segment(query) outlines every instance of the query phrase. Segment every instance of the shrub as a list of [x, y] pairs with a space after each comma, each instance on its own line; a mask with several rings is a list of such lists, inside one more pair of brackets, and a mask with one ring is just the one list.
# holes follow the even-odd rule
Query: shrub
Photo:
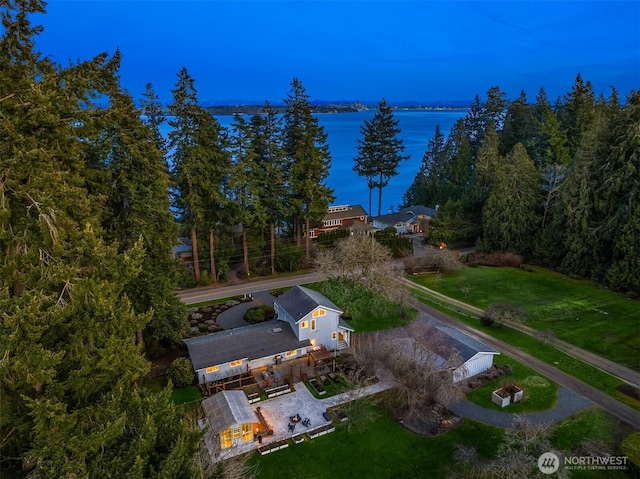
[[181, 357], [174, 360], [166, 371], [167, 378], [171, 380], [175, 387], [180, 388], [191, 385], [194, 381], [194, 372], [191, 361], [185, 357]]
[[470, 253], [468, 258], [470, 262], [474, 262], [484, 266], [503, 267], [510, 267], [519, 268], [524, 260], [521, 255], [509, 252], [496, 252], [492, 253]]
[[275, 315], [274, 307], [267, 305], [261, 305], [248, 309], [244, 315], [244, 320], [252, 324], [254, 324], [274, 319]]
[[489, 327], [493, 325], [494, 321], [492, 318], [486, 315], [483, 315], [480, 319], [481, 324], [486, 327]]

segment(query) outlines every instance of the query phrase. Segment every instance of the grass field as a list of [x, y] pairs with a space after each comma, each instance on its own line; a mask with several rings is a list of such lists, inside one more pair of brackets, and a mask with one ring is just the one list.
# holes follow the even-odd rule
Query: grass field
[[[504, 430], [466, 419], [462, 425], [438, 437], [422, 437], [409, 432], [388, 415], [383, 409], [379, 409], [377, 419], [364, 430], [347, 432], [345, 425], [337, 426], [336, 431], [320, 438], [298, 444], [291, 443], [288, 448], [263, 456], [252, 452], [251, 462], [258, 465], [260, 479], [266, 479], [286, 477], [316, 479], [355, 478], [379, 479], [422, 478], [448, 478], [455, 472], [465, 475], [455, 457], [456, 444], [475, 447], [481, 460], [489, 460], [496, 455], [497, 449], [504, 439]], [[618, 446], [622, 438], [630, 432], [614, 418], [594, 407], [590, 408], [554, 427], [551, 436], [552, 444], [569, 454], [573, 453], [576, 445], [585, 440], [599, 443], [601, 450], [614, 454], [619, 453]], [[594, 479], [602, 477], [602, 471], [581, 471], [573, 474], [574, 478]], [[606, 478], [619, 479], [627, 477], [622, 471], [608, 471]]]
[[413, 290], [416, 297], [426, 304], [475, 328], [481, 329], [492, 336], [520, 349], [545, 362], [553, 365], [560, 370], [579, 379], [589, 385], [607, 394], [621, 402], [635, 409], [640, 411], [640, 402], [620, 392], [616, 388], [626, 383], [619, 379], [578, 359], [556, 349], [549, 345], [544, 345], [537, 339], [510, 328], [486, 327], [481, 326], [478, 320], [452, 310], [450, 306], [434, 300], [431, 296], [427, 296], [417, 290]]
[[363, 285], [351, 282], [326, 281], [305, 286], [320, 292], [352, 317], [347, 323], [354, 328], [356, 332], [374, 331], [394, 328], [402, 326], [415, 317], [416, 311], [391, 302], [377, 294], [370, 291]]
[[[493, 360], [495, 365], [510, 364], [514, 372], [491, 381], [482, 387], [467, 394], [466, 399], [484, 407], [511, 413], [520, 413], [547, 410], [555, 406], [558, 395], [558, 388], [556, 384], [548, 379], [541, 376], [533, 370], [504, 355], [496, 355]], [[491, 397], [493, 391], [507, 384], [514, 384], [524, 390], [524, 400], [503, 408], [493, 403]]]
[[559, 338], [634, 369], [640, 372], [640, 302], [626, 298], [586, 281], [574, 279], [546, 269], [528, 266], [520, 269], [512, 268], [466, 267], [458, 271], [437, 275], [428, 275], [411, 278], [417, 283], [482, 309], [495, 302], [508, 302], [520, 305], [527, 313], [526, 324], [538, 330], [550, 329]]

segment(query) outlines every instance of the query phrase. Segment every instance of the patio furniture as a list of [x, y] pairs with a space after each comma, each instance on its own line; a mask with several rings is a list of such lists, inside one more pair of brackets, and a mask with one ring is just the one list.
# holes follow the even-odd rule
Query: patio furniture
[[297, 414], [295, 415], [290, 417], [290, 421], [293, 423], [296, 423], [301, 421], [301, 417]]
[[302, 422], [303, 426], [307, 427], [307, 429], [310, 425], [310, 420], [309, 418], [305, 418]]
[[288, 423], [288, 428], [289, 432], [293, 432], [295, 429], [296, 424], [294, 423], [290, 423], [289, 425]]

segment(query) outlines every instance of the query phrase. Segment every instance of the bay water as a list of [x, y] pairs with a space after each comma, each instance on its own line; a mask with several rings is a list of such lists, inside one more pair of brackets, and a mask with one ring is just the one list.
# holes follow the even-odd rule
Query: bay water
[[[374, 190], [372, 197], [372, 211], [368, 211], [369, 191], [364, 177], [360, 177], [353, 171], [354, 159], [357, 155], [358, 140], [362, 138], [361, 128], [366, 120], [372, 119], [377, 110], [365, 110], [357, 112], [317, 114], [318, 122], [324, 129], [328, 137], [328, 143], [332, 157], [329, 177], [326, 181], [327, 186], [333, 189], [335, 198], [333, 205], [362, 205], [372, 217], [378, 214], [378, 191]], [[401, 206], [403, 196], [413, 181], [418, 171], [428, 142], [433, 136], [437, 124], [446, 138], [455, 122], [466, 115], [467, 110], [409, 110], [399, 109], [392, 112], [401, 132], [398, 136], [402, 141], [405, 148], [403, 155], [409, 155], [408, 159], [400, 164], [398, 175], [392, 178], [382, 192], [381, 214], [385, 214]], [[223, 127], [229, 127], [233, 121], [233, 116], [215, 116]], [[166, 126], [162, 133], [168, 133], [170, 127]]]

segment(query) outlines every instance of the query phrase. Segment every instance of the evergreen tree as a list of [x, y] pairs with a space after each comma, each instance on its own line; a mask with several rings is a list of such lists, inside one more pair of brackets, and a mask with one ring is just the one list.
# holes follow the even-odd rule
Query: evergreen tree
[[564, 102], [559, 109], [562, 127], [567, 133], [568, 146], [572, 157], [576, 154], [580, 146], [583, 136], [589, 130], [594, 119], [595, 109], [595, 97], [592, 86], [590, 81], [584, 82], [581, 77], [580, 73], [578, 73], [572, 90], [564, 98]]
[[403, 199], [405, 206], [418, 205], [437, 205], [441, 200], [440, 192], [443, 187], [442, 183], [444, 180], [444, 170], [447, 159], [447, 155], [446, 140], [440, 129], [439, 125], [436, 125], [433, 138], [429, 140], [418, 172], [412, 184], [406, 193]]
[[165, 114], [159, 98], [156, 94], [151, 83], [147, 83], [140, 102], [141, 108], [141, 113], [144, 117], [143, 123], [151, 129], [157, 148], [165, 155], [167, 152], [167, 140], [161, 132], [160, 128], [166, 120]]
[[483, 212], [483, 229], [482, 248], [491, 251], [510, 251], [526, 254], [531, 250], [533, 234], [536, 230], [538, 219], [535, 207], [538, 195], [538, 176], [532, 161], [528, 156], [524, 147], [517, 143], [513, 150], [505, 159], [496, 172], [494, 187], [485, 205]]
[[363, 138], [358, 140], [358, 154], [355, 160], [354, 170], [361, 176], [365, 176], [369, 187], [370, 199], [369, 207], [371, 212], [371, 195], [372, 187], [378, 188], [378, 215], [381, 215], [382, 193], [383, 188], [388, 185], [390, 178], [397, 175], [400, 162], [409, 158], [400, 154], [405, 150], [402, 140], [398, 138], [399, 133], [398, 122], [393, 116], [392, 109], [387, 105], [386, 100], [382, 99], [378, 106], [378, 110], [371, 120], [366, 120], [361, 128]]
[[334, 199], [333, 190], [326, 186], [325, 182], [329, 174], [331, 158], [326, 134], [316, 118], [312, 114], [308, 96], [300, 80], [295, 77], [291, 85], [291, 89], [285, 101], [286, 109], [284, 115], [284, 148], [288, 164], [289, 204], [294, 226], [294, 236], [299, 246], [301, 235], [301, 220], [304, 221], [305, 243], [305, 260], [310, 260], [311, 245], [310, 238], [311, 226], [317, 224], [326, 213], [328, 206]]
[[263, 185], [260, 193], [262, 203], [266, 209], [269, 228], [270, 262], [271, 275], [276, 273], [276, 239], [275, 234], [276, 226], [280, 227], [286, 213], [286, 206], [285, 202], [286, 196], [286, 161], [282, 144], [282, 123], [273, 108], [266, 101], [262, 114], [253, 116], [251, 120], [251, 124], [253, 143], [252, 149], [256, 155], [256, 163]]
[[244, 272], [250, 276], [248, 239], [250, 231], [260, 231], [266, 224], [266, 209], [262, 201], [261, 193], [264, 189], [264, 181], [257, 163], [257, 154], [253, 148], [254, 143], [252, 130], [246, 120], [237, 114], [232, 125], [233, 138], [231, 146], [233, 158], [233, 170], [229, 182], [229, 190], [234, 210], [234, 222], [241, 226]]
[[[138, 279], [145, 259], [142, 240], [133, 240], [126, 245], [110, 240], [106, 225], [108, 197], [93, 182], [93, 166], [101, 164], [94, 155], [103, 150], [99, 142], [110, 135], [103, 130], [111, 113], [95, 104], [95, 99], [119, 106], [117, 73], [120, 55], [101, 54], [91, 60], [63, 68], [33, 51], [33, 37], [40, 29], [31, 26], [28, 16], [45, 11], [41, 2], [19, 1], [0, 7], [4, 30], [0, 40], [0, 90], [2, 94], [2, 121], [0, 125], [0, 286], [0, 433], [0, 456], [19, 458], [30, 477], [150, 477], [163, 474], [167, 477], [187, 477], [199, 433], [190, 432], [168, 398], [168, 394], [150, 394], [139, 386], [149, 367], [134, 337], [149, 321], [152, 315], [137, 313], [125, 290]], [[137, 397], [145, 403], [136, 411], [132, 408]], [[129, 144], [132, 151], [139, 146], [137, 139]], [[140, 410], [145, 412], [145, 421], [138, 420]], [[125, 114], [118, 121], [131, 120]]]
[[173, 172], [176, 194], [176, 206], [181, 215], [181, 222], [189, 228], [193, 251], [194, 270], [196, 282], [200, 281], [200, 262], [197, 230], [202, 229], [209, 231], [209, 251], [211, 275], [215, 282], [217, 276], [215, 262], [215, 229], [225, 213], [225, 196], [224, 185], [227, 180], [230, 162], [227, 147], [226, 133], [217, 120], [198, 104], [194, 80], [189, 74], [185, 67], [178, 74], [176, 88], [172, 91], [174, 99], [169, 108], [174, 118], [168, 123], [174, 128], [169, 134], [169, 140], [173, 161]]
[[533, 117], [531, 111], [531, 107], [528, 103], [524, 89], [518, 98], [509, 104], [506, 110], [504, 126], [500, 134], [500, 154], [504, 155], [513, 149], [516, 143], [520, 143], [526, 146], [528, 152], [531, 157], [531, 145], [533, 137]]
[[167, 340], [174, 345], [181, 342], [181, 332], [185, 326], [186, 308], [175, 293], [178, 285], [178, 264], [171, 249], [178, 236], [177, 226], [170, 209], [168, 168], [163, 154], [158, 148], [158, 139], [153, 130], [145, 126], [140, 119], [140, 113], [134, 106], [131, 98], [126, 94], [117, 91], [112, 94], [112, 104], [105, 112], [106, 128], [100, 136], [100, 151], [110, 188], [107, 194], [104, 223], [108, 238], [117, 242], [122, 250], [129, 248], [142, 237], [145, 253], [140, 275], [124, 289], [133, 302], [134, 309], [139, 313], [153, 310], [153, 319], [146, 327], [144, 337], [154, 345]]

